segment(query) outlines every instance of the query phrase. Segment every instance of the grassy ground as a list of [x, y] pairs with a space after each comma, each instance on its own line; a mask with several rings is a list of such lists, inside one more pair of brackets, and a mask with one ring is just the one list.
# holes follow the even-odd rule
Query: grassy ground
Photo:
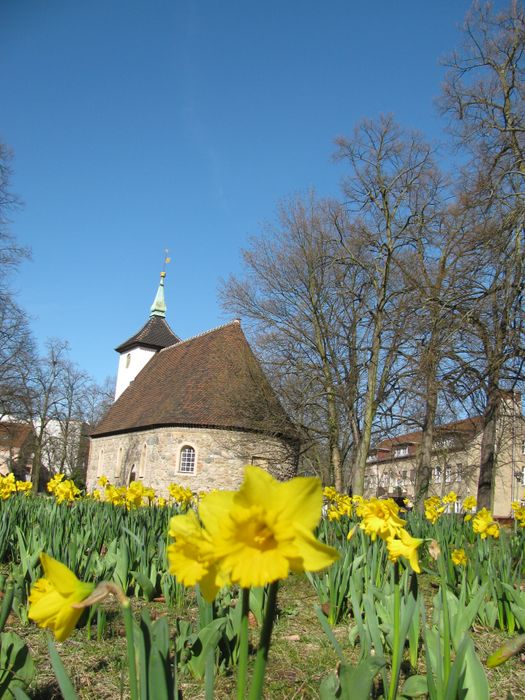
[[[282, 584], [279, 595], [279, 617], [275, 626], [267, 673], [265, 697], [269, 700], [294, 700], [318, 698], [318, 689], [322, 678], [336, 666], [336, 657], [320, 626], [313, 609], [318, 600], [305, 577], [292, 577]], [[81, 700], [111, 700], [128, 697], [126, 681], [124, 630], [120, 616], [110, 610], [104, 641], [88, 640], [85, 628], [77, 630], [66, 642], [56, 645]], [[58, 700], [61, 696], [48, 659], [46, 633], [32, 625], [23, 627], [12, 618], [6, 628], [16, 630], [29, 645], [37, 666], [37, 676], [28, 694], [36, 700]], [[510, 691], [515, 700], [525, 699], [525, 663], [516, 656], [501, 668], [488, 671], [492, 699], [505, 700]], [[473, 634], [477, 650], [482, 660], [506, 639], [505, 635], [476, 627]], [[203, 686], [188, 675], [182, 675], [179, 680], [184, 700], [198, 700], [204, 697]], [[217, 677], [215, 700], [229, 700], [235, 697], [235, 678], [228, 674]], [[348, 622], [335, 628], [335, 634], [350, 659], [357, 659], [357, 651], [350, 648], [348, 641]], [[152, 614], [174, 616], [163, 604], [151, 604]], [[252, 629], [253, 640], [255, 644], [259, 630]], [[190, 607], [186, 614], [196, 615], [195, 609]]]

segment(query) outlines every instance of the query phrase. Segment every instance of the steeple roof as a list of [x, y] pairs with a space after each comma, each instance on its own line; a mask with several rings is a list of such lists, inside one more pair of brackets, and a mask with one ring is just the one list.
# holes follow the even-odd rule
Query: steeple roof
[[166, 314], [166, 307], [164, 295], [164, 279], [166, 274], [165, 271], [161, 272], [159, 285], [156, 296], [150, 310], [150, 316], [156, 316], [164, 318]]
[[164, 284], [165, 272], [163, 271], [160, 276], [160, 281], [156, 295], [150, 310], [150, 317], [146, 323], [140, 330], [114, 349], [121, 354], [135, 347], [143, 347], [159, 350], [181, 341], [172, 331], [165, 319], [166, 311], [166, 307], [164, 295]]
[[152, 315], [141, 329], [123, 343], [114, 349], [118, 352], [122, 353], [138, 346], [159, 350], [180, 342], [180, 338], [175, 335], [164, 318]]

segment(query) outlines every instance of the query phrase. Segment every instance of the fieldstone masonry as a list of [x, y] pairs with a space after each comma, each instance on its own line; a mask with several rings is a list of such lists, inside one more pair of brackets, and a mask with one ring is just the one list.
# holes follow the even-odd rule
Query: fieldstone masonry
[[[92, 441], [87, 474], [87, 486], [89, 491], [93, 490], [99, 477], [104, 474], [114, 485], [127, 485], [132, 477], [142, 481], [145, 485], [153, 487], [158, 495], [167, 497], [169, 485], [175, 483], [188, 487], [194, 492], [207, 491], [214, 489], [236, 489], [242, 481], [244, 465], [255, 464], [266, 469], [276, 478], [285, 479], [293, 477], [296, 472], [297, 455], [294, 445], [278, 438], [252, 432], [196, 427], [159, 427], [150, 429], [109, 436], [101, 436]], [[180, 473], [180, 452], [186, 445], [195, 449], [195, 473]]]

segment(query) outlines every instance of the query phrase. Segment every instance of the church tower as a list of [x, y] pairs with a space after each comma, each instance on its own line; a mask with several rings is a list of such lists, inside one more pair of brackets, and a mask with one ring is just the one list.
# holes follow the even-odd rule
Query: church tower
[[164, 295], [164, 282], [166, 274], [163, 270], [160, 276], [159, 286], [154, 300], [150, 310], [150, 317], [144, 326], [135, 334], [115, 349], [120, 354], [117, 376], [115, 395], [115, 401], [117, 400], [153, 356], [162, 349], [180, 342], [180, 340], [173, 332], [166, 321], [166, 307]]

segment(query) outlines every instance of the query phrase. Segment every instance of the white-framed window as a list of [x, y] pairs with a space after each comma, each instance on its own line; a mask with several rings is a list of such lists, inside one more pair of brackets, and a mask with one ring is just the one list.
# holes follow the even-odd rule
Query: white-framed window
[[450, 436], [446, 437], [441, 437], [437, 438], [436, 443], [436, 447], [443, 450], [450, 449], [455, 446], [455, 438]]
[[408, 445], [403, 445], [394, 449], [394, 457], [401, 457], [406, 456], [409, 454], [409, 450]]
[[440, 466], [434, 466], [432, 469], [432, 478], [434, 483], [436, 483], [441, 484], [442, 478], [442, 471]]
[[189, 445], [185, 445], [180, 449], [179, 466], [179, 472], [184, 473], [195, 473], [195, 449]]
[[456, 466], [455, 482], [461, 482], [463, 479], [463, 473], [462, 475], [463, 469], [463, 464], [461, 463], [457, 463]]
[[452, 469], [450, 465], [446, 465], [444, 474], [445, 478], [445, 483], [451, 483], [453, 480]]
[[131, 360], [131, 355], [129, 352], [126, 356], [126, 362], [125, 367], [128, 368], [129, 368]]
[[525, 440], [522, 440], [521, 450], [523, 455], [525, 455]]

